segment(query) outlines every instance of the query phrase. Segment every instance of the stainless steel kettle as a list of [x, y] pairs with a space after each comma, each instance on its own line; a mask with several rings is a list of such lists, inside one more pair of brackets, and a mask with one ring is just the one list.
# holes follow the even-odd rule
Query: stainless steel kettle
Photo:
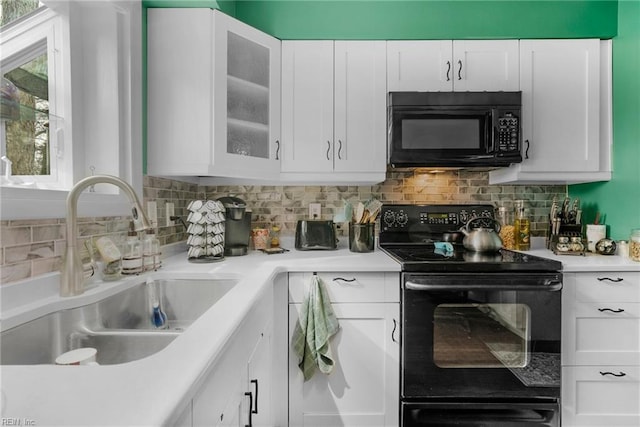
[[502, 241], [498, 233], [500, 229], [500, 223], [494, 219], [488, 218], [484, 218], [484, 220], [489, 220], [494, 222], [495, 228], [491, 228], [481, 227], [470, 230], [469, 225], [478, 218], [473, 218], [464, 225], [460, 230], [464, 233], [463, 246], [468, 250], [476, 252], [498, 252], [502, 247]]

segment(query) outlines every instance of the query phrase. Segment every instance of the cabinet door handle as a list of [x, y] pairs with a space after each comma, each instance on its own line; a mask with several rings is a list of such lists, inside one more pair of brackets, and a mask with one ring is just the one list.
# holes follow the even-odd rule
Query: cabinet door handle
[[277, 148], [276, 149], [275, 160], [279, 160], [280, 143], [279, 140], [276, 140], [276, 144]]
[[617, 277], [619, 278], [614, 279], [607, 277], [603, 277], [601, 278], [597, 278], [598, 281], [607, 281], [616, 283], [621, 282], [625, 279]]
[[393, 328], [391, 336], [393, 342], [398, 343], [397, 339], [395, 338], [395, 334], [398, 324], [396, 320], [397, 319], [392, 319], [393, 321]]
[[447, 61], [447, 68], [446, 77], [446, 81], [450, 81], [450, 76], [449, 76], [451, 69], [451, 62], [449, 61]]
[[245, 427], [252, 427], [252, 411], [253, 401], [253, 397], [251, 392], [245, 392], [244, 394], [245, 396], [249, 396], [249, 400], [250, 404], [249, 403], [248, 420], [248, 424], [245, 424]]
[[339, 141], [338, 155], [338, 159], [341, 160], [342, 160], [341, 155], [342, 146], [342, 142], [339, 138], [338, 143]]
[[341, 277], [337, 277], [332, 279], [334, 281], [354, 282], [358, 279], [355, 278], [347, 279]]
[[625, 310], [620, 308], [613, 310], [615, 309], [607, 308], [599, 308], [598, 311], [603, 312], [608, 311], [614, 313], [621, 313], [625, 311]]
[[328, 145], [326, 154], [327, 160], [330, 160], [330, 156], [329, 155], [331, 148], [331, 144], [329, 140], [327, 142]]
[[525, 154], [525, 159], [529, 159], [529, 155], [528, 155], [530, 144], [529, 139], [525, 140], [526, 145]]
[[462, 66], [462, 61], [460, 60], [458, 60], [459, 69], [458, 72], [458, 80], [462, 80], [461, 74]]
[[350, 283], [355, 282], [356, 282], [357, 279], [355, 278], [347, 279], [341, 277], [337, 277], [332, 279], [332, 281], [336, 282], [341, 281]]
[[626, 376], [626, 373], [622, 372], [617, 373], [609, 372], [610, 371], [604, 372], [600, 371], [600, 374], [603, 376], [608, 376], [606, 375], [617, 377], [622, 377]]
[[254, 384], [255, 394], [254, 405], [254, 409], [250, 411], [255, 414], [258, 414], [258, 400], [259, 396], [258, 391], [258, 379], [253, 379], [250, 381], [253, 385]]

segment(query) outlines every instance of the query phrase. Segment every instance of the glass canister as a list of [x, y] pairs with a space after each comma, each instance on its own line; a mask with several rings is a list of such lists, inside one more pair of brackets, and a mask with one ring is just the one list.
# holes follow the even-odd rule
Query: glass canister
[[515, 241], [515, 249], [523, 251], [530, 250], [530, 220], [528, 216], [528, 210], [524, 208], [524, 200], [517, 200], [515, 203], [515, 217], [514, 221]]
[[505, 249], [515, 249], [515, 237], [513, 221], [513, 213], [505, 207], [499, 207], [496, 211], [496, 218], [500, 223], [501, 227], [499, 233], [502, 242]]
[[640, 228], [632, 230], [629, 242], [629, 258], [634, 261], [640, 262]]

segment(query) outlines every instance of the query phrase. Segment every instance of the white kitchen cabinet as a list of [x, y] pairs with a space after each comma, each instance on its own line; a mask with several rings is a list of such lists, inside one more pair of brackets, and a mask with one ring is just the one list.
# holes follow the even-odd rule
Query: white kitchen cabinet
[[380, 182], [385, 179], [386, 163], [386, 59], [385, 41], [282, 41], [282, 180], [304, 182]]
[[611, 173], [611, 42], [594, 39], [574, 40], [520, 40], [520, 85], [522, 92], [522, 104], [523, 162], [490, 172], [490, 183], [573, 183], [610, 180]]
[[604, 425], [631, 426], [640, 425], [640, 272], [604, 272], [600, 273], [565, 273], [563, 293], [562, 392], [563, 426], [600, 426]]
[[[271, 412], [271, 376], [272, 350], [271, 346], [273, 307], [273, 292], [268, 288], [260, 298], [260, 303], [253, 308], [229, 342], [192, 400], [192, 416], [193, 426], [244, 426], [249, 424], [249, 413], [251, 410], [252, 426], [265, 426], [272, 425]], [[258, 396], [256, 400], [256, 389]]]
[[[333, 373], [326, 375], [317, 371], [309, 381], [305, 382], [297, 365], [297, 357], [290, 347], [289, 354], [289, 425], [294, 426], [398, 426], [399, 416], [399, 280], [397, 274], [385, 273], [320, 273], [332, 302], [332, 306], [340, 324], [340, 329], [331, 341], [332, 353], [336, 362]], [[289, 283], [290, 300], [289, 309], [289, 345], [311, 274], [291, 273]]]
[[519, 80], [519, 40], [445, 40], [435, 41], [418, 40], [414, 41], [387, 41], [387, 61], [388, 91], [518, 91], [520, 87]]
[[216, 10], [215, 9], [148, 9], [148, 141], [147, 172], [153, 175], [176, 176], [216, 176], [240, 178], [276, 179], [280, 170], [280, 41]]

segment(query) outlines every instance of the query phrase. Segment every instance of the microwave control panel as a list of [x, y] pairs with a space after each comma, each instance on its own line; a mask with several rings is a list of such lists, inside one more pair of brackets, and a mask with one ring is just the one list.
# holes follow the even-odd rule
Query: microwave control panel
[[505, 151], [514, 151], [518, 150], [519, 132], [519, 119], [511, 113], [507, 113], [498, 119], [498, 151], [504, 152]]

